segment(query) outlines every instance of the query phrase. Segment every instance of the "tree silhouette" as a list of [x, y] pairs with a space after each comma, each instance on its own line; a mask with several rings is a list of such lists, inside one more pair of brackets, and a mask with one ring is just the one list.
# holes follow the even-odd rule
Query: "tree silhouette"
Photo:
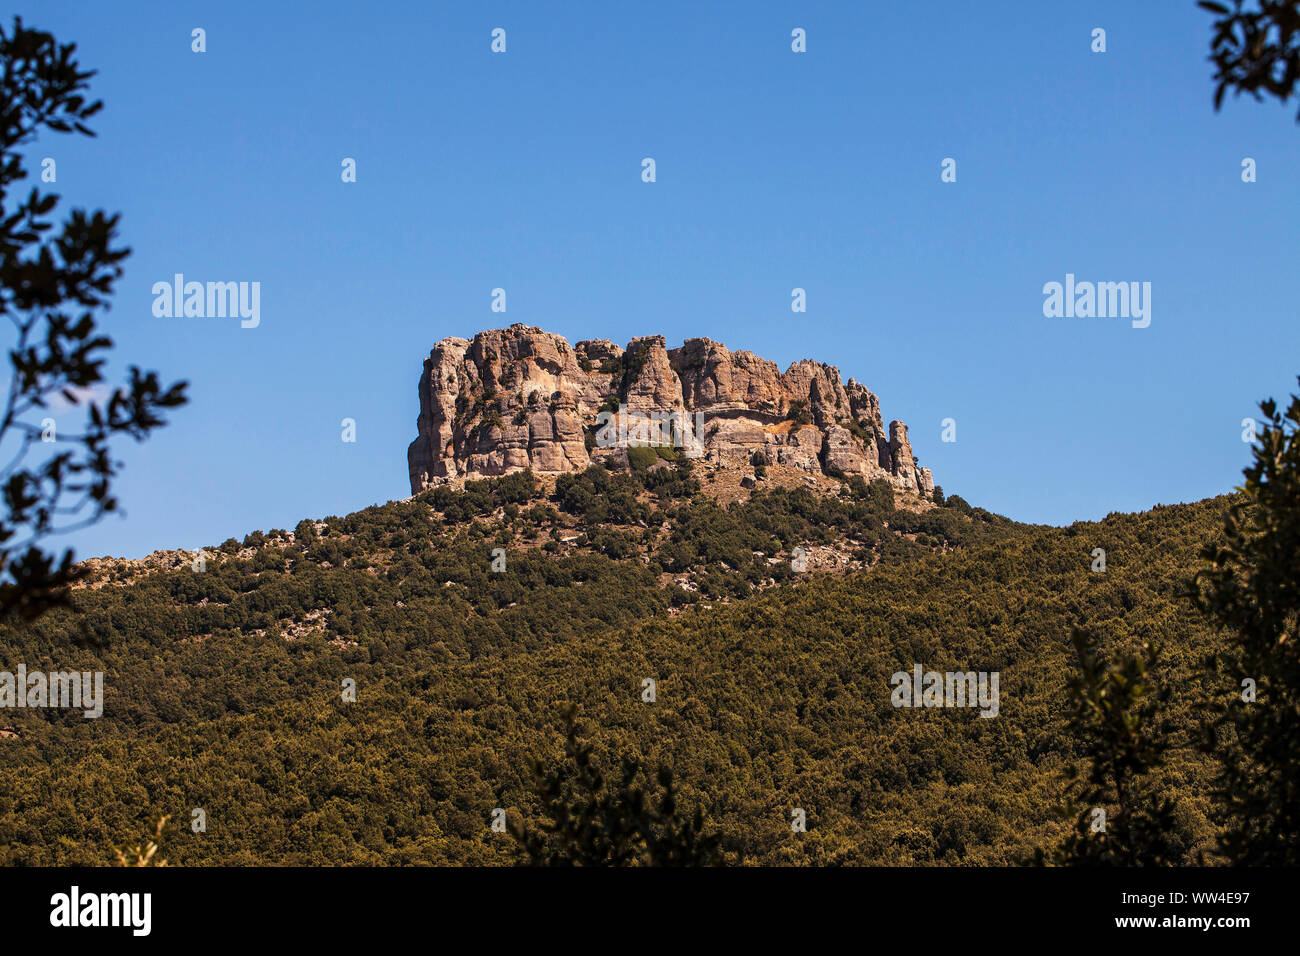
[[[16, 339], [9, 353], [10, 377], [0, 418], [0, 615], [15, 613], [30, 621], [54, 606], [70, 606], [69, 585], [79, 577], [70, 549], [59, 557], [40, 546], [46, 537], [89, 525], [118, 507], [110, 487], [120, 465], [111, 458], [110, 440], [123, 433], [139, 441], [165, 422], [159, 411], [184, 405], [185, 382], [161, 388], [156, 374], [131, 367], [126, 385], [101, 393], [105, 353], [113, 344], [96, 326], [94, 311], [106, 308], [129, 251], [115, 243], [119, 215], [73, 209], [56, 234], [50, 231], [58, 196], [33, 187], [24, 200], [14, 198], [15, 187], [28, 176], [19, 151], [41, 130], [94, 136], [85, 123], [102, 108], [102, 101], [88, 102], [84, 95], [93, 72], [82, 71], [73, 56], [75, 44], [59, 45], [51, 34], [25, 28], [17, 17], [11, 30], [0, 29], [0, 313], [14, 325]], [[63, 434], [48, 415], [49, 403], [57, 398], [71, 406], [85, 406], [85, 424], [79, 433]]]
[[1065, 814], [1075, 819], [1075, 829], [1050, 856], [1039, 849], [1035, 862], [1082, 866], [1169, 866], [1185, 862], [1186, 850], [1176, 825], [1173, 800], [1160, 796], [1153, 775], [1163, 764], [1167, 744], [1161, 717], [1168, 690], [1154, 690], [1149, 676], [1158, 661], [1158, 651], [1146, 646], [1141, 656], [1127, 656], [1116, 665], [1107, 658], [1090, 632], [1074, 627], [1071, 637], [1080, 666], [1067, 685], [1072, 706], [1071, 729], [1082, 739], [1089, 766], [1086, 775], [1071, 767], [1071, 800]]
[[1300, 711], [1300, 564], [1300, 397], [1293, 396], [1284, 414], [1270, 398], [1259, 405], [1266, 423], [1253, 449], [1253, 461], [1244, 471], [1243, 499], [1234, 503], [1224, 518], [1224, 541], [1207, 545], [1201, 554], [1210, 564], [1196, 575], [1189, 591], [1195, 605], [1232, 637], [1229, 649], [1212, 661], [1230, 682], [1222, 709], [1208, 727], [1207, 744], [1223, 761], [1217, 794], [1232, 817], [1223, 837], [1223, 847], [1230, 859], [1243, 864], [1300, 864], [1300, 739], [1295, 722]]
[[724, 862], [718, 836], [706, 834], [702, 809], [689, 817], [680, 814], [671, 770], [661, 766], [654, 775], [655, 786], [648, 787], [639, 761], [625, 756], [617, 778], [612, 779], [595, 763], [591, 742], [581, 739], [575, 707], [565, 709], [565, 763], [549, 771], [540, 760], [533, 764], [537, 794], [548, 819], [540, 829], [528, 831], [520, 819], [512, 816], [509, 825], [523, 864], [550, 866], [669, 866], [714, 865]]
[[[1220, 843], [1225, 854], [1238, 864], [1300, 864], [1300, 737], [1295, 730], [1300, 707], [1300, 652], [1296, 651], [1300, 617], [1300, 475], [1300, 399], [1294, 396], [1283, 414], [1271, 398], [1259, 405], [1267, 423], [1253, 450], [1253, 460], [1244, 471], [1243, 499], [1233, 504], [1224, 520], [1224, 542], [1207, 546], [1201, 554], [1210, 565], [1198, 573], [1187, 589], [1194, 604], [1233, 637], [1228, 651], [1210, 661], [1211, 669], [1232, 679], [1223, 707], [1206, 728], [1206, 748], [1220, 757], [1221, 769], [1216, 796], [1231, 816]], [[1218, 14], [1210, 59], [1217, 65], [1216, 110], [1228, 88], [1262, 99], [1265, 93], [1287, 102], [1300, 82], [1300, 0], [1259, 0], [1258, 8], [1245, 12], [1243, 0], [1234, 0], [1233, 10], [1218, 2], [1199, 2], [1200, 7]]]

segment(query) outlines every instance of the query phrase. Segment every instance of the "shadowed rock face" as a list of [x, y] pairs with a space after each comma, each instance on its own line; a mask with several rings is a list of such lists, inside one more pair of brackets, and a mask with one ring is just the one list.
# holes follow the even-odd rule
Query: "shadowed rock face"
[[544, 476], [584, 470], [595, 460], [627, 461], [622, 449], [601, 438], [602, 414], [622, 406], [635, 445], [636, 427], [656, 416], [682, 415], [692, 430], [689, 445], [706, 458], [755, 458], [819, 473], [831, 469], [889, 481], [901, 490], [929, 497], [935, 486], [929, 470], [916, 467], [905, 424], [894, 420], [886, 432], [876, 396], [852, 379], [843, 384], [838, 368], [806, 359], [792, 364], [783, 374], [773, 362], [704, 338], [687, 339], [681, 347], [669, 350], [662, 335], [635, 338], [624, 349], [607, 340], [582, 340], [572, 346], [560, 336], [520, 324], [479, 333], [471, 339], [447, 338], [437, 343], [424, 363], [419, 385], [418, 436], [407, 449], [412, 494], [446, 481], [500, 475], [527, 467]]

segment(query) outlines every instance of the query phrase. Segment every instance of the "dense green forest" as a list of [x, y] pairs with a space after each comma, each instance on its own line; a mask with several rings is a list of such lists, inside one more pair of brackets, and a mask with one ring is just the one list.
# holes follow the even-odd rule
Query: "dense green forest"
[[[731, 861], [762, 864], [1014, 864], [1065, 835], [1065, 771], [1082, 753], [1067, 724], [1066, 684], [1075, 663], [1069, 630], [1085, 625], [1116, 653], [1150, 642], [1164, 647], [1156, 679], [1173, 693], [1166, 713], [1172, 750], [1159, 783], [1177, 796], [1175, 846], [1184, 859], [1212, 853], [1220, 825], [1207, 795], [1210, 769], [1193, 745], [1199, 703], [1231, 694], [1199, 666], [1218, 638], [1177, 595], [1221, 525], [1228, 497], [1058, 528], [1017, 524], [951, 498], [927, 511], [897, 509], [889, 486], [842, 480], [835, 495], [760, 486], [748, 501], [721, 506], [700, 490], [709, 480], [686, 463], [627, 474], [594, 469], [545, 487], [527, 472], [262, 534], [210, 548], [202, 570], [103, 561], [70, 610], [0, 628], [6, 668], [104, 670], [106, 707], [100, 720], [61, 710], [0, 711], [11, 735], [0, 741], [0, 864], [100, 864], [169, 813], [165, 852], [173, 864], [513, 864], [516, 841], [491, 827], [494, 807], [527, 824], [539, 814], [530, 766], [555, 764], [564, 752], [564, 708], [580, 708], [596, 761], [612, 767], [627, 756], [673, 769], [680, 806], [699, 811]], [[890, 703], [892, 673], [924, 669], [1000, 672], [1000, 714], [983, 720], [976, 709], [898, 709]], [[794, 548], [834, 548], [844, 555], [843, 573], [791, 570]], [[189, 828], [193, 809], [206, 812], [206, 831]], [[806, 814], [807, 833], [791, 829], [795, 808]], [[1094, 572], [1094, 548], [1106, 549], [1105, 573]], [[343, 700], [344, 680], [355, 680], [356, 702]], [[655, 701], [643, 701], [644, 679], [655, 680]]]

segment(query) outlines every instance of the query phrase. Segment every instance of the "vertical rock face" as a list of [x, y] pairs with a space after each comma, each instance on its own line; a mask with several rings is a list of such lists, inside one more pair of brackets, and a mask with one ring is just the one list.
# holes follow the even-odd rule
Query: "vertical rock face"
[[664, 336], [656, 335], [633, 339], [628, 345], [625, 354], [625, 371], [621, 398], [630, 412], [648, 414], [657, 410], [670, 411], [684, 409], [682, 383], [671, 365]]
[[783, 402], [789, 398], [781, 385], [777, 365], [746, 351], [731, 352], [724, 346], [705, 338], [693, 338], [685, 341], [681, 347], [670, 352], [670, 361], [682, 384], [683, 398], [691, 408], [717, 413], [750, 411], [775, 416], [781, 414]]
[[626, 461], [625, 445], [673, 445], [680, 453], [714, 459], [728, 457], [786, 465], [816, 473], [832, 470], [890, 481], [901, 490], [929, 498], [935, 487], [929, 469], [917, 467], [904, 424], [894, 420], [886, 433], [877, 397], [853, 379], [843, 385], [838, 368], [809, 360], [795, 362], [783, 373], [769, 360], [702, 338], [687, 339], [680, 348], [668, 349], [663, 335], [638, 337], [623, 348], [607, 340], [582, 340], [572, 346], [561, 336], [516, 323], [507, 329], [479, 332], [473, 339], [447, 338], [436, 344], [423, 366], [419, 387], [418, 435], [407, 450], [412, 493], [455, 479], [500, 475], [527, 467], [544, 476], [579, 471], [600, 460]]

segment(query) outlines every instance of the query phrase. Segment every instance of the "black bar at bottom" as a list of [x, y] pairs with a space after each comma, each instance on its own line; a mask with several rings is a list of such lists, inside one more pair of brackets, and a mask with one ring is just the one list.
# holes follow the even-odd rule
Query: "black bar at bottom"
[[[120, 940], [130, 944], [247, 941], [368, 945], [427, 932], [429, 941], [457, 928], [497, 945], [511, 936], [530, 947], [566, 934], [576, 946], [590, 940], [717, 940], [733, 947], [744, 938], [771, 943], [771, 933], [789, 930], [812, 940], [850, 934], [850, 938], [928, 941], [943, 946], [1005, 938], [1124, 939], [1187, 941], [1193, 936], [1228, 945], [1282, 932], [1296, 921], [1293, 871], [1208, 868], [1165, 870], [990, 869], [986, 868], [622, 870], [295, 868], [86, 869], [0, 869], [0, 905], [7, 944], [32, 937]], [[91, 921], [121, 925], [86, 927]]]

